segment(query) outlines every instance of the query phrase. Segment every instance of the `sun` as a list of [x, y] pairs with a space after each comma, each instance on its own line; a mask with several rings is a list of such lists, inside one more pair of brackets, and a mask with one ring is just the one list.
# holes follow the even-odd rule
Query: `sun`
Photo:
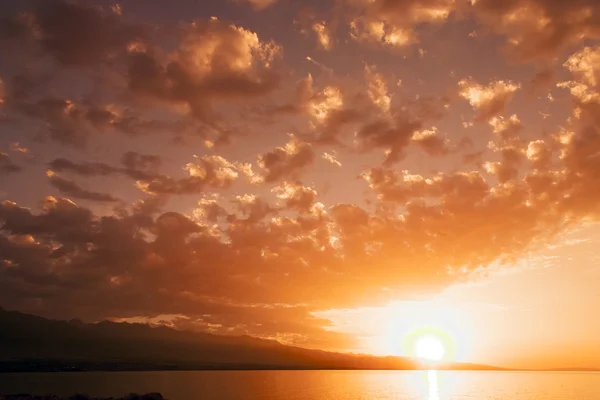
[[440, 339], [433, 335], [430, 334], [422, 336], [415, 341], [414, 348], [415, 355], [419, 358], [431, 361], [438, 361], [442, 360], [446, 352], [444, 345]]

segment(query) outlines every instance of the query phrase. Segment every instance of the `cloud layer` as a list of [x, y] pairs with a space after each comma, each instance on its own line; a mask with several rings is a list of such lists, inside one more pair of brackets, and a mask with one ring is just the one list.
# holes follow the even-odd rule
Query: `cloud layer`
[[[0, 142], [0, 305], [60, 318], [152, 320], [159, 315], [178, 315], [170, 323], [181, 328], [229, 334], [249, 334], [314, 347], [352, 349], [353, 340], [333, 331], [328, 320], [314, 316], [317, 311], [429, 296], [484, 271], [490, 264], [519, 259], [569, 228], [600, 218], [600, 6], [594, 1], [522, 0], [457, 2], [453, 0], [343, 0], [330, 9], [298, 9], [284, 1], [229, 1], [204, 15], [201, 10], [184, 10], [176, 17], [143, 18], [136, 8], [54, 0], [0, 7], [0, 49], [11, 56], [0, 61], [0, 127], [7, 132]], [[282, 28], [259, 23], [280, 14]], [[146, 10], [162, 14], [155, 4]], [[247, 19], [235, 17], [252, 11]]]

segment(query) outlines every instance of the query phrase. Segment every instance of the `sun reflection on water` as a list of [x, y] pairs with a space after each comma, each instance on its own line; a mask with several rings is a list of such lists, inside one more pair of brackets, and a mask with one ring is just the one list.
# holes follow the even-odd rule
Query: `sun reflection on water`
[[438, 378], [438, 374], [436, 370], [429, 370], [428, 373], [427, 377], [428, 385], [428, 400], [440, 400], [439, 391]]

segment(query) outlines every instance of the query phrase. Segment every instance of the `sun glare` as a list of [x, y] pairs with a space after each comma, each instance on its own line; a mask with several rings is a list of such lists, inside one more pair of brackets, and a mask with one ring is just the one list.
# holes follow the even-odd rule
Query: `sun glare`
[[442, 342], [440, 339], [432, 335], [426, 335], [416, 340], [414, 350], [417, 357], [420, 358], [432, 361], [440, 361], [444, 356], [446, 351]]

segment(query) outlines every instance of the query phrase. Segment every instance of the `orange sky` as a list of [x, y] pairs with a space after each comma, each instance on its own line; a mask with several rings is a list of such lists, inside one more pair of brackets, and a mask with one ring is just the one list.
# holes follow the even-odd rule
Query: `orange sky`
[[599, 321], [594, 312], [600, 301], [600, 261], [595, 251], [600, 239], [600, 5], [596, 0], [326, 0], [178, 1], [176, 6], [140, 0], [112, 3], [103, 1], [30, 0], [0, 3], [0, 52], [0, 94], [0, 306], [50, 317], [144, 321], [221, 334], [249, 334], [307, 347], [406, 356], [405, 339], [419, 329], [436, 329], [452, 339], [453, 360], [532, 368], [600, 367]]

